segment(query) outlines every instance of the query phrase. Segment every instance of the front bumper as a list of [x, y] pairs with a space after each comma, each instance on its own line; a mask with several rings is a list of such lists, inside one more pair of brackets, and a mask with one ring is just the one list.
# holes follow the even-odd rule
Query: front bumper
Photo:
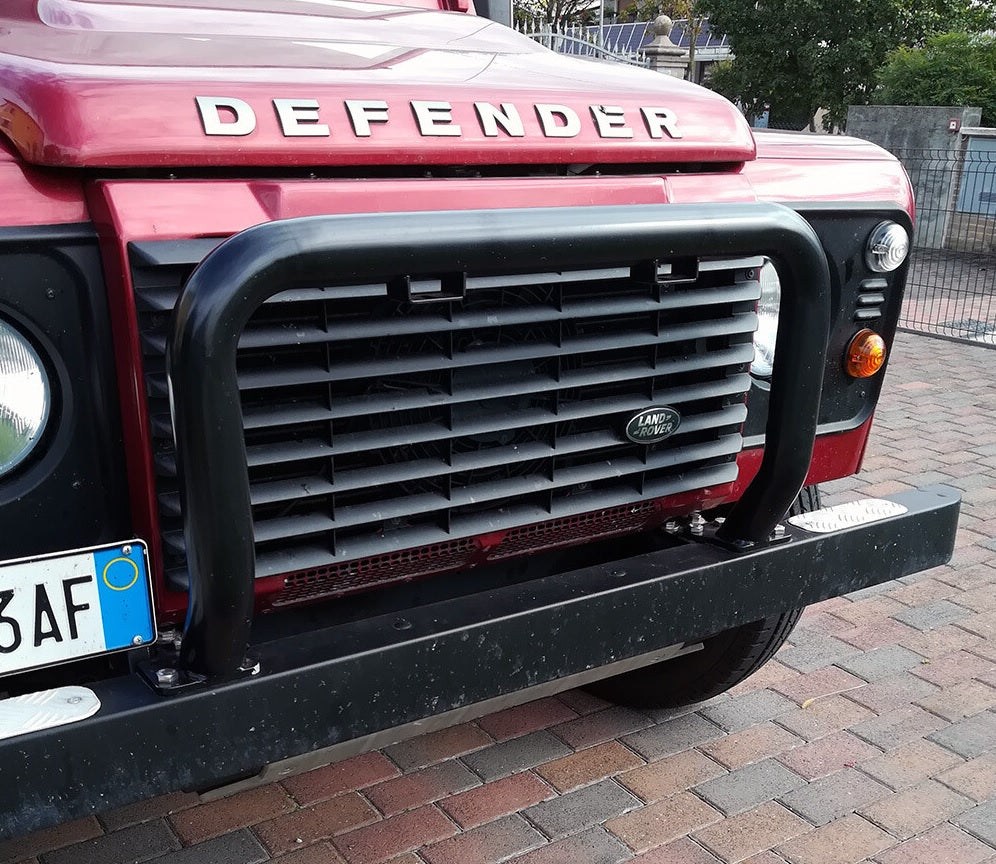
[[536, 694], [542, 685], [572, 686], [608, 664], [652, 662], [670, 645], [700, 639], [728, 628], [943, 564], [953, 550], [960, 500], [955, 491], [940, 487], [893, 496], [908, 512], [826, 534], [811, 534], [789, 526], [786, 542], [738, 554], [709, 541], [693, 540], [653, 552], [392, 614], [321, 629], [253, 646], [259, 673], [161, 696], [138, 673], [93, 685], [103, 707], [95, 716], [75, 724], [0, 741], [0, 837], [19, 834], [62, 820], [104, 810], [175, 789], [198, 789], [259, 771], [266, 764], [359, 738], [358, 748], [410, 736], [420, 720], [463, 709], [515, 694]]

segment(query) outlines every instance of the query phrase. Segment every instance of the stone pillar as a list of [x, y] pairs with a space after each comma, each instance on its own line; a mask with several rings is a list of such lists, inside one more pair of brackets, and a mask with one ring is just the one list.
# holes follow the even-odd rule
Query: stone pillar
[[673, 21], [667, 15], [660, 15], [651, 23], [650, 28], [654, 35], [654, 39], [641, 50], [648, 57], [651, 69], [658, 72], [680, 78], [685, 78], [687, 74], [689, 57], [688, 52], [671, 42], [669, 35], [673, 26]]

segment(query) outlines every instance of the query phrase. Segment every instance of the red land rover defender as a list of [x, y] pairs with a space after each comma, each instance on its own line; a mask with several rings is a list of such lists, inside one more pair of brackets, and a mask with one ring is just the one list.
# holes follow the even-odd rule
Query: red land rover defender
[[752, 133], [735, 107], [708, 91], [650, 71], [559, 56], [476, 13], [466, 0], [3, 0], [0, 16], [0, 834], [15, 834], [173, 789], [201, 789], [382, 744], [437, 724], [585, 683], [625, 704], [661, 704], [709, 697], [748, 675], [776, 651], [806, 604], [943, 563], [952, 550], [959, 499], [941, 488], [819, 511], [814, 484], [859, 470], [901, 301], [913, 204], [903, 168], [883, 150], [849, 138]]

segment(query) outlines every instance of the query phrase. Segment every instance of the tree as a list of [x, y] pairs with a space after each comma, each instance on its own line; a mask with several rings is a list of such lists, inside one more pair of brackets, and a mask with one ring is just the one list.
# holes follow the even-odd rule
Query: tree
[[876, 94], [876, 101], [882, 104], [974, 106], [983, 107], [983, 125], [996, 124], [996, 36], [950, 33], [929, 38], [923, 48], [915, 49], [901, 48], [889, 55], [887, 61], [880, 71], [881, 90]]
[[848, 105], [870, 103], [877, 86], [879, 69], [890, 52], [903, 45], [920, 46], [926, 37], [966, 22], [976, 9], [972, 0], [860, 0], [844, 5], [835, 0], [758, 0], [757, 4], [740, 0], [698, 0], [702, 13], [708, 14], [712, 28], [728, 36], [735, 58], [715, 72], [711, 85], [728, 97], [740, 103], [748, 114], [760, 114], [770, 105], [770, 125], [798, 128], [808, 125], [819, 109], [826, 109], [823, 122], [825, 129], [844, 128]]
[[591, 0], [514, 0], [514, 17], [517, 22], [531, 26], [547, 24], [556, 29], [561, 30], [571, 25], [592, 23], [592, 17], [597, 24], [598, 16], [597, 3], [593, 8]]

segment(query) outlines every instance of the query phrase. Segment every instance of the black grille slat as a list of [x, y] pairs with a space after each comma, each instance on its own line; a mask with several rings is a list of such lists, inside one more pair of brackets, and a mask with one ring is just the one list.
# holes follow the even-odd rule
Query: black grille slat
[[[617, 350], [619, 346], [614, 334], [605, 337], [568, 340], [562, 345], [543, 343], [507, 349], [476, 350], [451, 358], [440, 355], [423, 355], [401, 359], [387, 359], [364, 363], [340, 363], [330, 370], [304, 366], [289, 366], [274, 370], [264, 370], [239, 373], [240, 390], [279, 388], [302, 384], [326, 383], [420, 372], [444, 372], [468, 366], [484, 366], [505, 362], [561, 358], [583, 353], [606, 352]], [[752, 334], [758, 325], [754, 313], [743, 313], [734, 317], [717, 321], [700, 322], [668, 328], [659, 334], [642, 333], [628, 343], [630, 347], [641, 347], [686, 341], [709, 337]]]
[[633, 380], [672, 376], [692, 370], [700, 371], [725, 366], [736, 366], [750, 363], [754, 354], [752, 344], [746, 343], [730, 349], [712, 352], [705, 358], [687, 358], [662, 362], [656, 368], [648, 363], [638, 366], [627, 364], [590, 370], [570, 370], [563, 372], [560, 378], [534, 376], [528, 380], [505, 385], [494, 384], [486, 388], [466, 389], [452, 394], [413, 391], [408, 393], [366, 395], [341, 398], [331, 408], [318, 403], [272, 404], [262, 407], [251, 404], [244, 406], [245, 426], [247, 430], [300, 423], [314, 423], [397, 410], [417, 410], [477, 400], [546, 392], [567, 387], [581, 387], [608, 383], [615, 378], [624, 377]]
[[[413, 274], [410, 301], [392, 277], [371, 284], [300, 286], [277, 292], [254, 313], [240, 340], [238, 362], [259, 578], [440, 544], [440, 556], [461, 538], [590, 513], [735, 481], [756, 316], [758, 257], [725, 261], [706, 258], [676, 265], [680, 279], [668, 284], [669, 264], [658, 266], [659, 285], [642, 261], [588, 271], [467, 274], [465, 294], [434, 304], [419, 300], [439, 286]], [[164, 364], [169, 312], [208, 241], [197, 241], [185, 258], [180, 241], [160, 253], [153, 242], [131, 253], [154, 450], [161, 527], [168, 573], [183, 574], [184, 542]], [[672, 437], [651, 447], [627, 441], [623, 430], [634, 413], [665, 403], [682, 413], [682, 425]], [[644, 516], [625, 517], [636, 531]], [[527, 536], [514, 547], [529, 550]]]
[[[250, 468], [287, 461], [298, 461], [364, 452], [371, 450], [484, 434], [495, 429], [494, 422], [478, 422], [428, 423], [397, 430], [379, 430], [335, 436], [330, 444], [317, 439], [248, 446], [247, 455]], [[566, 407], [555, 413], [542, 409], [517, 412], [502, 419], [501, 430], [506, 431], [566, 422], [587, 417], [592, 409], [608, 414], [639, 410], [646, 405], [646, 398], [631, 397], [608, 400], [591, 400], [582, 406]], [[715, 396], [728, 396], [742, 391], [749, 380], [746, 376], [737, 376], [708, 386], [701, 385], [697, 388], [689, 388], [689, 397], [679, 392], [671, 394], [671, 398], [660, 398], [664, 402], [679, 405], [687, 401]], [[686, 420], [685, 429], [691, 428]]]

